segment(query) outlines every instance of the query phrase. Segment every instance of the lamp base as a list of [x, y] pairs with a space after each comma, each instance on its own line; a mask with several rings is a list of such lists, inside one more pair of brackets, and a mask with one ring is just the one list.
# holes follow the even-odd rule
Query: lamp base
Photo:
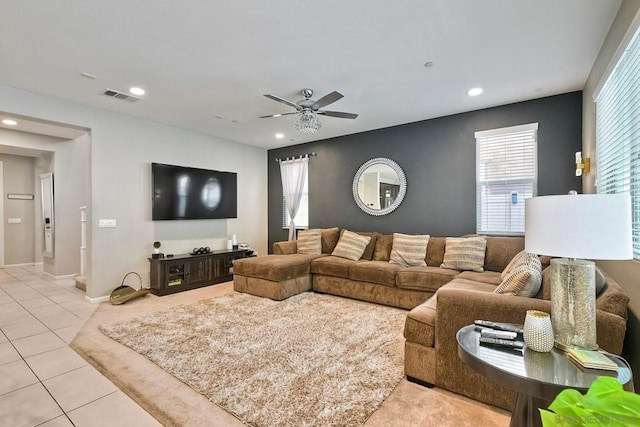
[[595, 301], [595, 262], [577, 259], [560, 258], [551, 260], [551, 316], [555, 340], [554, 346], [566, 352], [571, 346], [589, 350], [594, 350], [598, 348], [596, 330]]

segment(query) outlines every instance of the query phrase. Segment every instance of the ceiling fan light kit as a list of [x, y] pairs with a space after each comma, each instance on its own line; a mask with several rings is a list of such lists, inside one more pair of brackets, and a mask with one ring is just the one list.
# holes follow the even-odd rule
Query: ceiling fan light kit
[[306, 134], [312, 134], [317, 132], [321, 125], [316, 113], [312, 111], [302, 111], [296, 121], [294, 127], [299, 131]]
[[296, 112], [288, 113], [284, 113], [262, 116], [259, 118], [270, 118], [279, 117], [285, 115], [297, 114], [298, 116], [294, 126], [299, 131], [306, 134], [312, 134], [318, 131], [321, 125], [318, 115], [319, 114], [331, 117], [354, 119], [358, 116], [358, 114], [335, 111], [319, 110], [324, 107], [341, 99], [343, 95], [336, 91], [334, 91], [316, 101], [312, 100], [313, 90], [307, 88], [300, 91], [304, 99], [295, 103], [276, 96], [271, 94], [265, 94], [264, 96], [275, 101], [285, 104], [296, 109]]

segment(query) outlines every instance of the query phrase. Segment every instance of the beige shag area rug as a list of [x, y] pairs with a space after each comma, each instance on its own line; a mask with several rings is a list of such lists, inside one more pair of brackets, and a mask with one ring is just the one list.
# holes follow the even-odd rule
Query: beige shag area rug
[[123, 322], [99, 327], [104, 334], [143, 355], [247, 424], [258, 426], [349, 426], [362, 425], [381, 404], [403, 377], [403, 326], [407, 311], [322, 294], [304, 293], [279, 302], [246, 294], [235, 293], [180, 306]]

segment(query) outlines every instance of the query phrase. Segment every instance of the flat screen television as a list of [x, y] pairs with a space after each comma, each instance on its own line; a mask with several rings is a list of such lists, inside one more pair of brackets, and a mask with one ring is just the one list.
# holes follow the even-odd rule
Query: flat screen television
[[156, 163], [152, 163], [153, 200], [152, 205], [152, 220], [175, 220], [237, 218], [237, 174], [233, 173]]

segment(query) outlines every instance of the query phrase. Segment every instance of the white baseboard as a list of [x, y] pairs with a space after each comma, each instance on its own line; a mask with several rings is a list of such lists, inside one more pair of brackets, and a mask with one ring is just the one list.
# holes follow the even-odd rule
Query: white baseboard
[[86, 296], [84, 297], [86, 301], [92, 304], [98, 304], [104, 302], [109, 301], [110, 296], [108, 295], [104, 295], [106, 296], [96, 297], [98, 298], [93, 298]]
[[76, 274], [72, 274], [62, 275], [56, 276], [50, 273], [46, 272], [43, 271], [43, 274], [48, 277], [52, 278], [55, 280], [71, 279], [78, 275]]
[[4, 267], [19, 267], [34, 266], [43, 265], [43, 262], [31, 262], [29, 263], [25, 263], [9, 264], [5, 264]]

